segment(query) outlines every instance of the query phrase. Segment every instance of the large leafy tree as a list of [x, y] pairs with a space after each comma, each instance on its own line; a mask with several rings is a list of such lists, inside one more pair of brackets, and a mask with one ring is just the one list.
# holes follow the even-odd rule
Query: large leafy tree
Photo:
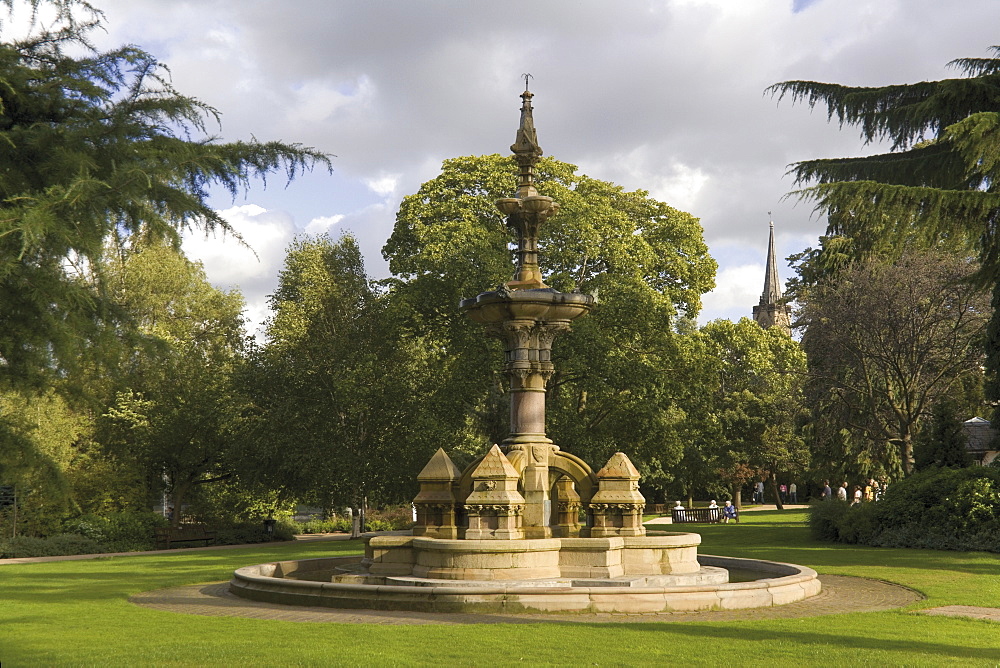
[[[977, 279], [993, 287], [993, 317], [986, 346], [988, 375], [987, 396], [1000, 400], [1000, 274], [1000, 58], [960, 58], [951, 63], [963, 76], [945, 80], [876, 87], [859, 87], [807, 81], [788, 81], [771, 86], [770, 93], [814, 106], [825, 106], [830, 119], [858, 128], [864, 143], [887, 142], [890, 152], [858, 157], [805, 160], [792, 166], [797, 182], [807, 187], [798, 194], [815, 202], [819, 210], [829, 214], [829, 232], [852, 238], [856, 243], [927, 247], [942, 245], [976, 247], [982, 263]], [[1000, 56], [1000, 47], [993, 46], [993, 56]]]
[[[132, 45], [100, 53], [89, 46], [88, 35], [100, 28], [101, 14], [84, 2], [57, 0], [49, 3], [29, 2], [28, 6], [51, 5], [59, 11], [51, 28], [37, 28], [25, 38], [0, 40], [0, 384], [22, 387], [43, 384], [56, 372], [63, 374], [101, 350], [102, 337], [126, 322], [103, 281], [106, 252], [111, 242], [142, 243], [165, 240], [177, 245], [181, 230], [192, 227], [225, 229], [237, 234], [206, 202], [213, 184], [237, 193], [253, 179], [283, 168], [289, 178], [317, 163], [328, 164], [327, 156], [294, 144], [252, 141], [220, 142], [207, 132], [220, 115], [210, 106], [173, 89], [166, 68], [150, 54]], [[2, 39], [13, 21], [4, 21]]]
[[435, 426], [437, 384], [429, 375], [428, 360], [442, 356], [401, 325], [393, 304], [367, 276], [355, 238], [346, 235], [336, 241], [322, 236], [296, 240], [289, 248], [277, 289], [269, 302], [274, 315], [268, 320], [266, 343], [252, 351], [240, 377], [250, 404], [243, 424], [245, 449], [236, 467], [240, 480], [253, 487], [278, 491], [285, 499], [301, 499], [328, 507], [348, 505], [363, 509], [367, 500], [377, 504], [407, 501], [415, 495], [415, 475], [440, 444]]
[[875, 477], [912, 473], [914, 437], [934, 404], [943, 397], [975, 394], [981, 379], [982, 343], [990, 307], [985, 294], [968, 280], [976, 264], [953, 254], [937, 252], [910, 253], [895, 262], [886, 262], [876, 257], [851, 264], [814, 286], [801, 303], [800, 321], [806, 328], [802, 341], [809, 360], [808, 400], [814, 414], [811, 427], [817, 463], [827, 475], [851, 474]]
[[689, 359], [696, 360], [698, 372], [688, 399], [687, 418], [693, 425], [685, 461], [698, 463], [689, 469], [688, 474], [702, 478], [697, 481], [714, 493], [721, 483], [738, 505], [742, 485], [753, 480], [767, 479], [774, 500], [780, 506], [777, 484], [778, 476], [801, 473], [809, 462], [809, 454], [800, 433], [804, 415], [803, 390], [806, 367], [805, 355], [797, 342], [777, 328], [763, 329], [754, 321], [744, 318], [735, 323], [727, 320], [712, 321], [698, 331], [692, 342], [700, 351]]
[[209, 284], [200, 265], [191, 262], [168, 246], [162, 245], [145, 248], [109, 268], [109, 281], [115, 298], [140, 328], [144, 345], [130, 350], [128, 357], [118, 360], [122, 368], [118, 393], [100, 421], [99, 438], [110, 455], [135, 464], [148, 474], [151, 492], [165, 487], [174, 508], [174, 524], [181, 521], [181, 509], [199, 486], [230, 477], [228, 462], [242, 406], [233, 385], [233, 374], [243, 342], [242, 297], [238, 292], [221, 292]]
[[[697, 219], [649, 197], [644, 191], [628, 192], [614, 184], [577, 174], [574, 165], [543, 158], [537, 166], [537, 190], [559, 202], [561, 210], [542, 227], [539, 242], [544, 281], [554, 289], [595, 294], [599, 303], [592, 314], [573, 323], [573, 331], [557, 338], [553, 351], [556, 373], [548, 384], [548, 433], [571, 452], [599, 464], [617, 449], [629, 453], [647, 476], [669, 478], [665, 471], [680, 458], [684, 444], [682, 415], [677, 402], [684, 380], [678, 370], [682, 350], [675, 327], [699, 311], [701, 294], [712, 288], [716, 264], [708, 255]], [[492, 155], [446, 160], [441, 173], [402, 201], [393, 233], [383, 250], [394, 276], [393, 299], [407, 306], [415, 329], [436, 349], [447, 352], [438, 380], [453, 399], [440, 415], [445, 435], [451, 444], [469, 444], [464, 434], [477, 434], [475, 448], [506, 437], [506, 403], [500, 346], [458, 311], [458, 302], [510, 280], [513, 269], [511, 239], [494, 201], [515, 193], [517, 168], [512, 158]]]

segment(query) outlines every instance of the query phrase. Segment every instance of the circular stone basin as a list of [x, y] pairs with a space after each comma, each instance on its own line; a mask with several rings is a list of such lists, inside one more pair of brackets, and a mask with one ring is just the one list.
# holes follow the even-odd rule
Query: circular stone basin
[[[347, 608], [448, 612], [613, 612], [620, 613], [681, 612], [769, 607], [798, 601], [820, 593], [821, 586], [815, 570], [792, 564], [749, 559], [700, 555], [701, 571], [684, 575], [611, 578], [549, 578], [511, 581], [441, 580], [411, 577], [382, 578], [383, 585], [371, 583], [371, 579], [360, 574], [361, 556], [275, 562], [237, 569], [228, 587], [233, 594], [248, 599], [282, 604]], [[729, 576], [720, 569], [732, 569], [757, 574], [758, 578], [742, 582], [718, 581]], [[349, 580], [352, 572], [360, 573], [354, 581], [330, 582], [333, 577]]]
[[472, 320], [484, 324], [496, 323], [507, 320], [528, 319], [542, 321], [573, 320], [593, 309], [595, 301], [594, 296], [578, 293], [562, 293], [550, 288], [521, 290], [504, 293], [493, 291], [481, 293], [475, 297], [461, 300], [459, 305], [461, 309], [467, 312]]

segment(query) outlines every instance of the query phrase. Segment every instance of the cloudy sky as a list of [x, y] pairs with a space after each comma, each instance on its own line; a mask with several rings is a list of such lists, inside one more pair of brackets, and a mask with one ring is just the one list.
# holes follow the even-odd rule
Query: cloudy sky
[[[841, 131], [820, 111], [778, 102], [763, 93], [770, 84], [794, 78], [868, 86], [938, 79], [958, 74], [945, 65], [954, 58], [989, 56], [989, 46], [1000, 43], [1000, 3], [993, 0], [507, 0], [478, 1], [380, 0], [92, 0], [107, 14], [102, 46], [137, 43], [170, 66], [175, 87], [216, 107], [222, 114], [222, 139], [259, 138], [301, 143], [336, 155], [333, 174], [313, 173], [285, 187], [280, 175], [235, 201], [221, 195], [215, 202], [256, 250], [257, 257], [229, 240], [190, 238], [186, 250], [203, 260], [211, 278], [220, 288], [239, 286], [248, 300], [250, 320], [258, 324], [266, 315], [265, 296], [274, 289], [286, 246], [295, 234], [350, 231], [359, 238], [371, 275], [388, 275], [379, 251], [390, 233], [399, 200], [436, 175], [444, 158], [507, 151], [516, 130], [524, 72], [531, 72], [538, 140], [547, 154], [579, 166], [583, 173], [650, 194], [701, 219], [709, 249], [720, 265], [717, 290], [705, 296], [701, 320], [748, 316], [762, 289], [769, 214], [774, 221], [781, 258], [813, 244], [825, 226], [808, 205], [783, 198], [794, 186], [785, 174], [788, 164], [801, 159], [865, 152], [854, 129]], [[782, 279], [791, 273], [781, 261]]]

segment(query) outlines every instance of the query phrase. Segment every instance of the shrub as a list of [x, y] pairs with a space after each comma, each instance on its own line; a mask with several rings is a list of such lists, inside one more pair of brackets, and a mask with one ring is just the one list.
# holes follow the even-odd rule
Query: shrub
[[0, 558], [15, 558], [57, 556], [84, 554], [93, 554], [107, 552], [101, 544], [86, 536], [78, 534], [60, 534], [47, 538], [42, 538], [27, 536], [18, 536], [0, 541]]
[[[369, 509], [367, 516], [367, 531], [373, 531], [401, 530], [412, 528], [414, 524], [413, 519], [412, 508], [409, 504], [404, 506], [397, 506], [385, 509]], [[374, 523], [378, 523], [378, 526], [388, 528], [372, 528]]]
[[258, 522], [244, 522], [231, 524], [227, 526], [215, 527], [216, 535], [215, 544], [222, 545], [234, 545], [267, 542], [271, 540], [291, 540], [295, 537], [292, 523], [285, 521], [276, 522], [273, 533], [269, 535], [262, 520]]
[[351, 521], [345, 518], [338, 518], [327, 520], [312, 520], [302, 523], [295, 523], [295, 532], [305, 534], [314, 534], [340, 532], [349, 532], [352, 530]]
[[[413, 528], [412, 509], [408, 506], [386, 509], [370, 509], [367, 514], [365, 531], [393, 531]], [[344, 517], [339, 517], [334, 519], [324, 520], [312, 520], [295, 524], [297, 533], [310, 534], [343, 532], [348, 533], [352, 531], [352, 519]]]
[[1000, 470], [986, 467], [971, 467], [966, 469], [931, 468], [891, 485], [880, 502], [852, 507], [837, 503], [815, 503], [810, 512], [810, 526], [814, 537], [818, 539], [879, 546], [959, 550], [982, 550], [1000, 552]]
[[813, 503], [810, 508], [809, 519], [809, 526], [812, 536], [818, 540], [835, 541], [839, 540], [840, 536], [839, 526], [848, 511], [848, 504], [836, 501], [819, 501]]
[[64, 522], [63, 531], [86, 536], [104, 545], [108, 551], [115, 552], [141, 551], [154, 549], [155, 545], [154, 533], [156, 527], [167, 526], [169, 523], [167, 519], [158, 514], [150, 512], [120, 512], [103, 515], [89, 514]]

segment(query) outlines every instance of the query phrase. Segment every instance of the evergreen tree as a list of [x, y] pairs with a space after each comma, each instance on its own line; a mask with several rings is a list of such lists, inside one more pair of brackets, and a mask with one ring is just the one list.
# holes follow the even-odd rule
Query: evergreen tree
[[914, 450], [916, 469], [922, 470], [932, 467], [944, 467], [959, 468], [971, 465], [972, 460], [967, 448], [968, 439], [962, 428], [962, 424], [955, 402], [945, 399], [934, 405], [930, 424], [917, 443]]
[[[208, 134], [209, 123], [218, 122], [219, 113], [205, 103], [177, 92], [171, 85], [166, 68], [150, 54], [132, 45], [101, 53], [91, 47], [87, 37], [101, 26], [101, 14], [83, 1], [53, 0], [58, 15], [52, 28], [36, 27], [28, 37], [14, 41], [5, 34], [12, 21], [0, 23], [0, 184], [0, 386], [24, 387], [42, 385], [99, 352], [103, 338], [125, 322], [103, 280], [108, 245], [143, 244], [163, 238], [178, 246], [181, 231], [190, 228], [221, 228], [238, 235], [206, 202], [211, 185], [221, 186], [236, 194], [254, 179], [283, 168], [289, 178], [316, 164], [328, 164], [327, 156], [301, 146], [276, 142], [220, 142]], [[37, 8], [41, 2], [20, 3]], [[13, 12], [14, 0], [4, 2]]]
[[[977, 278], [993, 288], [993, 315], [986, 342], [987, 397], [995, 401], [1000, 397], [1000, 188], [1000, 57], [959, 59], [951, 62], [964, 76], [944, 80], [878, 87], [858, 87], [806, 81], [787, 81], [768, 88], [772, 94], [826, 107], [829, 119], [860, 128], [863, 143], [888, 141], [890, 152], [862, 157], [807, 160], [796, 164], [792, 171], [798, 184], [808, 185], [797, 194], [816, 203], [817, 209], [829, 215], [829, 234], [899, 246], [963, 246], [978, 251], [982, 263]], [[1000, 56], [1000, 46], [993, 46], [992, 55]]]

